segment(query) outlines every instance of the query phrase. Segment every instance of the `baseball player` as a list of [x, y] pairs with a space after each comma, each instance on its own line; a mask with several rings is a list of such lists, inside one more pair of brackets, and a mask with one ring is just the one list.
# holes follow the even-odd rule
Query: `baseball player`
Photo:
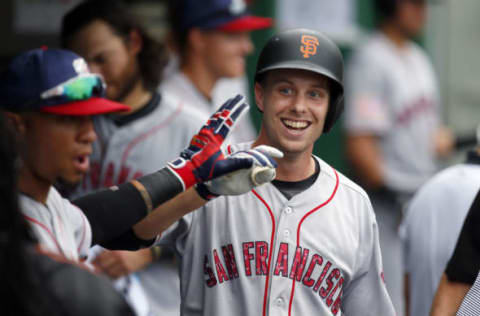
[[[163, 80], [160, 87], [161, 91], [173, 94], [185, 101], [187, 105], [201, 111], [209, 116], [215, 108], [216, 102], [224, 102], [225, 95], [232, 95], [228, 91], [240, 88], [245, 88], [245, 79], [241, 80], [246, 70], [246, 56], [252, 53], [254, 47], [249, 36], [251, 31], [271, 27], [272, 19], [249, 15], [246, 4], [244, 0], [210, 0], [206, 1], [188, 0], [173, 0], [169, 2], [169, 23], [173, 49], [178, 58], [178, 68]], [[245, 119], [240, 123], [240, 127], [233, 132], [231, 142], [250, 141], [254, 139], [256, 132], [250, 120]], [[227, 77], [228, 81], [221, 81]]]
[[[376, 220], [368, 197], [362, 189], [312, 153], [314, 143], [322, 133], [329, 131], [342, 111], [343, 89], [343, 58], [337, 46], [322, 34], [309, 29], [293, 29], [274, 35], [261, 51], [256, 70], [255, 96], [257, 105], [263, 116], [260, 134], [254, 142], [229, 147], [230, 152], [247, 149], [261, 144], [275, 146], [284, 153], [284, 158], [278, 160], [276, 179], [241, 196], [216, 198], [197, 211], [184, 217], [161, 237], [160, 243], [173, 243], [182, 257], [181, 269], [182, 315], [344, 315], [395, 315], [384, 283]], [[198, 186], [199, 190], [206, 199], [214, 195]]]
[[2, 315], [55, 316], [59, 315], [70, 316], [98, 315], [107, 316], [129, 316], [134, 315], [122, 296], [113, 289], [108, 279], [91, 273], [75, 264], [67, 263], [64, 257], [56, 260], [60, 256], [46, 253], [37, 247], [37, 242], [33, 236], [25, 219], [19, 210], [17, 181], [18, 161], [18, 156], [13, 135], [4, 113], [0, 110], [0, 163], [2, 167], [2, 174], [0, 184], [0, 204], [2, 208], [0, 215], [0, 251], [1, 281], [0, 294], [2, 298]]
[[356, 48], [349, 61], [346, 74], [346, 107], [345, 126], [347, 138], [346, 149], [354, 172], [371, 197], [379, 226], [382, 255], [385, 265], [385, 275], [387, 287], [398, 314], [403, 314], [403, 270], [402, 244], [397, 232], [403, 207], [417, 189], [437, 171], [437, 158], [445, 156], [452, 148], [452, 138], [450, 132], [441, 124], [441, 110], [436, 79], [430, 62], [425, 52], [410, 39], [421, 32], [426, 16], [426, 0], [374, 0], [375, 9], [379, 16], [379, 27], [368, 40]]
[[[90, 158], [91, 168], [76, 191], [74, 196], [80, 196], [86, 193], [124, 183], [155, 171], [172, 159], [182, 150], [209, 115], [187, 108], [183, 99], [167, 93], [159, 94], [156, 90], [159, 84], [164, 61], [165, 49], [146, 32], [137, 19], [120, 1], [83, 1], [64, 16], [62, 26], [62, 43], [65, 48], [70, 49], [86, 59], [90, 69], [101, 74], [107, 82], [107, 98], [129, 105], [131, 109], [129, 113], [94, 117], [94, 123], [98, 138], [93, 145], [93, 151]], [[98, 255], [92, 262], [114, 280], [138, 270], [135, 276], [130, 276], [131, 281], [117, 280], [115, 284], [143, 287], [149, 299], [151, 308], [164, 315], [177, 315], [179, 308], [179, 291], [172, 290], [179, 287], [178, 275], [172, 256], [165, 255], [167, 251], [158, 247], [154, 247], [135, 252], [115, 251], [93, 251]], [[137, 284], [137, 278], [143, 283], [147, 282], [156, 287], [148, 288]], [[139, 303], [134, 305], [144, 308], [147, 304], [142, 299], [138, 299]], [[162, 273], [162, 278], [157, 274]]]
[[404, 242], [405, 264], [407, 279], [407, 298], [409, 315], [428, 315], [434, 295], [445, 267], [454, 250], [456, 242], [466, 215], [480, 186], [480, 157], [478, 149], [469, 152], [465, 163], [450, 167], [442, 171], [433, 177], [419, 189], [410, 202], [404, 219], [400, 227], [400, 235]]
[[[92, 115], [129, 109], [124, 105], [104, 99], [105, 85], [100, 76], [90, 73], [84, 60], [72, 52], [54, 49], [37, 49], [18, 55], [0, 76], [0, 104], [12, 123], [18, 138], [22, 162], [19, 177], [20, 202], [21, 210], [43, 248], [75, 261], [85, 259], [92, 243], [119, 249], [137, 249], [142, 246], [151, 245], [155, 236], [187, 212], [204, 203], [191, 187], [201, 181], [218, 194], [239, 194], [274, 177], [275, 165], [269, 154], [278, 155], [278, 151], [268, 148], [244, 152], [241, 157], [235, 154], [225, 157], [220, 147], [236, 121], [248, 107], [239, 97], [230, 100], [221, 107], [192, 139], [189, 147], [166, 168], [127, 183], [75, 199], [74, 205], [62, 197], [52, 185], [56, 179], [60, 178], [69, 183], [79, 182], [88, 168], [91, 145], [96, 137], [91, 119]], [[180, 197], [182, 205], [174, 209], [158, 207], [184, 190]], [[242, 187], [230, 183], [243, 183]], [[241, 179], [254, 179], [249, 182]], [[145, 237], [147, 231], [150, 235]]]
[[[447, 264], [439, 284], [432, 306], [431, 315], [436, 316], [453, 315], [458, 309], [463, 300], [476, 281], [480, 268], [480, 240], [478, 230], [480, 219], [480, 191], [478, 191], [467, 213], [452, 255]], [[470, 297], [468, 305], [473, 304], [479, 304], [472, 301], [475, 297]], [[471, 294], [476, 294], [477, 290], [476, 288]]]

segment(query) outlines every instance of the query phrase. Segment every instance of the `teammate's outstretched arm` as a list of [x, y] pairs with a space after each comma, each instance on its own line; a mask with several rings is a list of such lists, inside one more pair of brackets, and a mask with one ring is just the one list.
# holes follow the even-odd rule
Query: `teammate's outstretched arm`
[[[188, 148], [183, 151], [178, 158], [159, 171], [122, 185], [91, 194], [75, 200], [74, 203], [82, 209], [91, 223], [93, 235], [93, 244], [97, 243], [112, 249], [137, 249], [143, 240], [154, 237], [186, 213], [197, 208], [207, 202], [192, 190], [187, 190], [197, 183], [208, 183], [213, 194], [238, 194], [246, 192], [244, 184], [235, 190], [222, 191], [219, 187], [225, 186], [229, 183], [243, 179], [253, 179], [247, 183], [252, 187], [270, 181], [275, 177], [274, 170], [276, 164], [270, 156], [280, 157], [281, 153], [271, 148], [261, 152], [267, 159], [259, 160], [254, 158], [257, 154], [253, 150], [225, 157], [221, 149], [222, 144], [237, 121], [248, 109], [248, 105], [243, 102], [243, 97], [238, 96], [224, 103], [210, 118], [197, 135], [193, 137]], [[183, 191], [187, 191], [176, 199], [175, 207], [161, 205]], [[154, 209], [148, 219], [138, 222]], [[227, 181], [223, 176], [229, 175]], [[263, 168], [259, 174], [259, 167]], [[116, 221], [112, 226], [112, 219]], [[131, 229], [136, 222], [135, 229]], [[257, 177], [251, 178], [256, 173]], [[142, 240], [136, 240], [138, 236]], [[216, 181], [220, 181], [220, 186]]]
[[133, 228], [136, 236], [144, 240], [148, 240], [154, 238], [186, 214], [205, 205], [207, 201], [220, 195], [240, 195], [248, 192], [255, 187], [271, 181], [276, 177], [275, 169], [277, 165], [273, 158], [281, 158], [284, 154], [275, 148], [266, 145], [262, 145], [247, 151], [239, 151], [225, 158], [227, 161], [231, 159], [251, 159], [253, 163], [250, 168], [246, 168], [235, 171], [209, 181], [198, 184], [196, 188], [189, 189], [156, 208], [152, 213], [138, 223]]
[[471, 287], [471, 284], [450, 281], [445, 273], [443, 273], [433, 301], [430, 313], [430, 316], [452, 316], [456, 314], [464, 298]]

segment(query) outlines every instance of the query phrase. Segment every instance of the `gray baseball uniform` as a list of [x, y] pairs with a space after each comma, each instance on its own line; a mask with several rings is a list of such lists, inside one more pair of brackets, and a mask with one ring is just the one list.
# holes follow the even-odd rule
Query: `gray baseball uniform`
[[397, 231], [403, 203], [408, 200], [419, 186], [435, 173], [437, 169], [433, 143], [434, 133], [440, 124], [440, 107], [436, 81], [432, 67], [425, 53], [413, 42], [408, 42], [403, 49], [399, 49], [382, 33], [378, 32], [354, 52], [346, 72], [346, 89], [345, 126], [350, 135], [371, 134], [379, 137], [378, 144], [383, 163], [381, 167], [384, 175], [385, 186], [395, 197], [370, 194], [379, 225], [380, 239], [387, 287], [398, 313], [402, 315], [403, 305], [403, 288], [402, 245]]
[[[271, 183], [263, 185], [244, 195], [215, 198], [200, 209], [187, 215], [161, 237], [160, 243], [168, 244], [173, 243], [182, 257], [181, 274], [182, 315], [314, 315], [394, 315], [394, 310], [384, 284], [376, 220], [368, 197], [363, 190], [320, 159], [315, 157], [320, 167], [319, 175], [309, 188], [288, 199]], [[250, 144], [242, 144], [231, 150], [250, 148]]]

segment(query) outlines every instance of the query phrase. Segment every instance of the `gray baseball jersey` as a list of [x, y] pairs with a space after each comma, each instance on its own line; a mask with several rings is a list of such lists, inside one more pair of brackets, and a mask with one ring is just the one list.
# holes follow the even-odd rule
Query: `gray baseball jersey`
[[453, 253], [462, 225], [470, 207], [480, 187], [480, 167], [478, 160], [475, 164], [462, 164], [450, 167], [437, 174], [423, 186], [419, 190], [412, 200], [400, 229], [400, 233], [405, 245], [405, 267], [410, 279], [409, 293], [410, 297], [410, 315], [428, 315], [439, 281], [448, 261]]
[[53, 187], [51, 187], [45, 204], [40, 203], [26, 195], [20, 194], [19, 202], [21, 210], [25, 218], [30, 224], [34, 233], [42, 247], [51, 252], [62, 254], [67, 258], [76, 261], [87, 258], [92, 239], [91, 227], [86, 217], [81, 210], [62, 197], [58, 191]]
[[[363, 190], [320, 159], [316, 158], [321, 166], [319, 176], [311, 187], [288, 200], [273, 184], [267, 183], [241, 196], [225, 196], [214, 199], [198, 210], [187, 215], [161, 237], [160, 243], [174, 243], [182, 258], [181, 273], [182, 316], [207, 315], [212, 316], [233, 315], [395, 315], [382, 276], [382, 265], [375, 217], [368, 197]], [[231, 149], [248, 148], [251, 144], [243, 144]]]
[[[171, 72], [162, 82], [160, 89], [163, 93], [170, 93], [185, 101], [186, 105], [190, 108], [192, 107], [202, 112], [208, 117], [215, 111], [217, 106], [224, 103], [228, 99], [237, 94], [243, 94], [246, 98], [248, 95], [248, 85], [247, 81], [244, 77], [238, 78], [227, 78], [219, 80], [216, 84], [212, 93], [213, 96], [211, 101], [207, 100], [184, 74], [178, 70]], [[254, 140], [256, 136], [256, 131], [248, 115], [238, 122], [236, 127], [229, 137], [229, 143], [236, 143], [250, 141]]]
[[167, 162], [177, 157], [183, 149], [187, 147], [193, 135], [198, 132], [203, 123], [209, 118], [194, 109], [188, 108], [182, 100], [166, 93], [161, 96], [156, 95], [152, 102], [155, 107], [153, 111], [126, 124], [119, 126], [109, 117], [99, 116], [94, 119], [95, 129], [98, 135], [98, 140], [94, 143], [93, 152], [90, 158], [91, 167], [85, 178], [75, 195], [80, 195], [95, 190], [123, 183], [158, 170], [164, 166]]
[[433, 145], [433, 135], [440, 122], [440, 109], [437, 85], [431, 64], [423, 51], [413, 42], [408, 43], [403, 49], [399, 49], [381, 33], [376, 33], [354, 53], [347, 68], [346, 77], [346, 92], [345, 125], [350, 134], [359, 134], [366, 133], [380, 136], [380, 149], [384, 163], [385, 183], [388, 188], [398, 191], [412, 193], [437, 170]]

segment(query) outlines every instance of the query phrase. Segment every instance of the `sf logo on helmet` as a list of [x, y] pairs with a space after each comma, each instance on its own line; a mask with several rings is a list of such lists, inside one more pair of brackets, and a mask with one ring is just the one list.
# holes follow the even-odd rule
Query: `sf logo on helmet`
[[300, 50], [303, 54], [303, 58], [308, 58], [313, 55], [315, 55], [317, 51], [317, 47], [319, 44], [318, 38], [314, 36], [310, 35], [302, 35], [301, 40], [301, 41], [303, 45], [300, 46]]

